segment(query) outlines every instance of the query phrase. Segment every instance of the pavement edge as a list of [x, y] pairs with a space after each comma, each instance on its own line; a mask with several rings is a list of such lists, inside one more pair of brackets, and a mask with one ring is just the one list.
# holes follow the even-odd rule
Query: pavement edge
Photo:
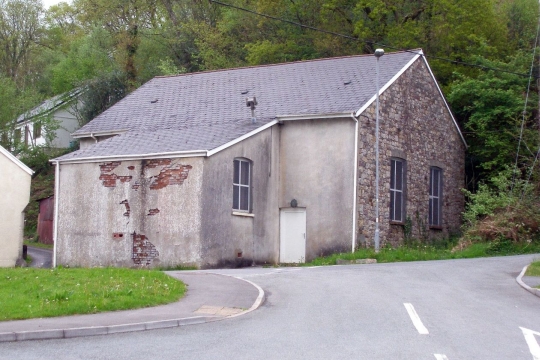
[[522, 281], [522, 277], [523, 277], [529, 265], [528, 265], [524, 267], [521, 272], [516, 279], [517, 283], [523, 288], [534, 295], [538, 297], [540, 297], [540, 289], [533, 288], [529, 286]]
[[31, 340], [44, 340], [70, 338], [112, 334], [117, 333], [141, 331], [157, 329], [168, 328], [190, 325], [200, 324], [227, 319], [244, 315], [257, 309], [264, 302], [265, 292], [261, 287], [251, 281], [235, 276], [214, 273], [215, 275], [228, 276], [249, 283], [257, 289], [259, 294], [252, 306], [247, 310], [240, 313], [224, 317], [206, 316], [198, 316], [176, 319], [170, 319], [137, 323], [133, 323], [116, 325], [87, 327], [60, 329], [28, 331], [10, 332], [0, 333], [0, 342], [9, 342]]

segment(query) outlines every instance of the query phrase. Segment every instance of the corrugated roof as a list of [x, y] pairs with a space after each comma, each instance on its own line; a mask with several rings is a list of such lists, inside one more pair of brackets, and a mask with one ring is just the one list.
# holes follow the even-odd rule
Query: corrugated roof
[[23, 123], [28, 120], [41, 116], [46, 115], [55, 110], [70, 102], [81, 93], [82, 90], [79, 88], [74, 89], [74, 90], [55, 96], [44, 101], [39, 105], [23, 114], [20, 115], [17, 119], [17, 124]]
[[[126, 131], [121, 134], [86, 149], [63, 156], [56, 160], [67, 160], [80, 158], [121, 155], [130, 155], [179, 151], [212, 150], [272, 121], [279, 115], [299, 115], [356, 112], [374, 96], [376, 91], [375, 76], [376, 58], [372, 55], [364, 55], [215, 71], [154, 78], [72, 134], [79, 137], [92, 133]], [[380, 60], [380, 84], [386, 84], [418, 54], [409, 52], [386, 53]], [[256, 96], [258, 104], [255, 111], [257, 123], [252, 125], [250, 108], [246, 106], [246, 98]]]

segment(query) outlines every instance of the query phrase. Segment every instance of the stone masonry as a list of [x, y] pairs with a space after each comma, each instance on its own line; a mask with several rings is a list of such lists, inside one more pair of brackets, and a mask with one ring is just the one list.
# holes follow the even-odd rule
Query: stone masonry
[[[387, 243], [395, 245], [404, 241], [405, 230], [410, 227], [410, 238], [427, 241], [459, 231], [464, 204], [464, 197], [461, 190], [464, 186], [464, 168], [465, 146], [437, 88], [424, 62], [420, 58], [380, 96], [380, 211], [380, 236], [381, 246]], [[375, 102], [359, 118], [357, 217], [358, 246], [373, 244], [375, 224]], [[392, 157], [406, 160], [405, 221], [400, 224], [390, 223], [390, 161]], [[430, 228], [428, 221], [430, 165], [442, 168], [443, 179], [442, 228]]]

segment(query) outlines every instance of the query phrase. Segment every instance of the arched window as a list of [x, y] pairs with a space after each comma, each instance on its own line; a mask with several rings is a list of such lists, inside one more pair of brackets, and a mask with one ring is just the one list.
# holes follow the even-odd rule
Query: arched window
[[250, 160], [242, 158], [234, 159], [233, 191], [233, 210], [247, 212], [251, 212], [251, 174], [252, 164]]

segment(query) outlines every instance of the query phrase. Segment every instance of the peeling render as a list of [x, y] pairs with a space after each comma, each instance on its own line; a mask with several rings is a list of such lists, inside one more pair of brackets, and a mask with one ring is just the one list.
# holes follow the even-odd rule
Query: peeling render
[[132, 180], [132, 176], [119, 176], [114, 173], [109, 173], [121, 164], [121, 162], [111, 162], [109, 163], [105, 163], [100, 165], [100, 175], [99, 179], [102, 180], [102, 185], [106, 187], [116, 187], [116, 182], [118, 179], [122, 183], [129, 182]]
[[132, 257], [134, 264], [139, 265], [143, 265], [147, 266], [151, 264], [153, 260], [157, 257], [159, 257], [159, 253], [154, 245], [149, 241], [145, 235], [133, 233], [132, 235], [133, 239], [133, 244]]
[[[190, 165], [173, 164], [165, 167], [162, 169], [158, 176], [153, 177], [150, 186], [150, 190], [158, 190], [166, 187], [170, 185], [182, 185], [185, 179], [187, 179], [189, 171], [193, 167]], [[149, 167], [149, 165], [146, 166]]]
[[127, 199], [120, 202], [120, 204], [124, 204], [126, 208], [126, 212], [122, 215], [129, 217], [130, 215], [130, 206], [128, 201]]
[[156, 208], [154, 209], [150, 209], [148, 214], [146, 215], [151, 216], [156, 215], [161, 212], [160, 211], [160, 210]]

